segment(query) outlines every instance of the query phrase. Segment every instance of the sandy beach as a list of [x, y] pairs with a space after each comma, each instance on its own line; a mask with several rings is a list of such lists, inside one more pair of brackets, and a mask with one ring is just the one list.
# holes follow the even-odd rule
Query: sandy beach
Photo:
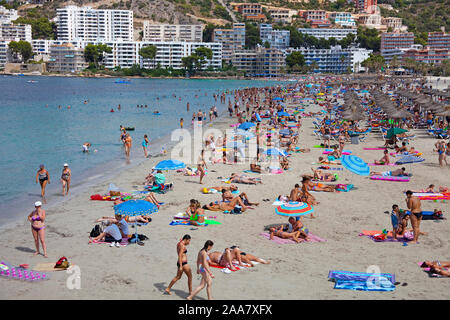
[[[85, 190], [79, 195], [69, 197], [63, 204], [46, 209], [46, 239], [49, 258], [34, 255], [34, 244], [27, 216], [34, 207], [30, 202], [30, 212], [23, 212], [23, 222], [13, 229], [4, 230], [0, 239], [1, 259], [16, 265], [27, 263], [31, 268], [40, 263], [56, 262], [63, 255], [73, 264], [80, 267], [81, 289], [67, 289], [67, 280], [72, 275], [64, 271], [50, 272], [51, 280], [34, 283], [3, 279], [0, 299], [177, 299], [185, 299], [188, 294], [186, 275], [172, 289], [172, 295], [163, 295], [164, 290], [176, 273], [176, 244], [185, 233], [193, 237], [186, 256], [193, 270], [193, 288], [200, 283], [194, 268], [198, 252], [208, 238], [214, 242], [213, 251], [222, 251], [227, 247], [238, 245], [242, 250], [272, 262], [228, 274], [214, 268], [213, 299], [233, 300], [290, 299], [388, 299], [405, 300], [414, 299], [437, 300], [450, 298], [450, 283], [448, 279], [430, 278], [416, 263], [426, 260], [449, 260], [450, 236], [449, 220], [422, 221], [421, 229], [429, 234], [421, 237], [418, 244], [403, 246], [401, 242], [388, 242], [378, 243], [358, 234], [363, 230], [391, 229], [390, 212], [393, 204], [406, 208], [404, 190], [425, 188], [430, 184], [449, 186], [450, 168], [439, 168], [437, 152], [433, 152], [435, 139], [426, 134], [425, 130], [411, 130], [417, 138], [410, 144], [423, 154], [424, 162], [405, 166], [407, 172], [414, 173], [409, 182], [373, 181], [345, 170], [330, 172], [339, 174], [339, 183], [352, 183], [356, 188], [350, 192], [330, 193], [322, 192], [313, 194], [321, 204], [314, 208], [316, 218], [303, 217], [302, 222], [313, 234], [327, 240], [319, 243], [279, 244], [259, 236], [267, 224], [287, 223], [287, 218], [276, 215], [273, 203], [278, 195], [288, 194], [295, 184], [300, 183], [302, 174], [310, 173], [322, 150], [311, 147], [322, 142], [313, 136], [312, 118], [303, 118], [299, 140], [300, 148], [312, 148], [310, 153], [295, 153], [290, 158], [291, 169], [280, 174], [261, 175], [262, 184], [254, 185], [239, 184], [239, 189], [260, 205], [239, 215], [230, 215], [219, 212], [205, 211], [207, 217], [214, 216], [222, 224], [196, 228], [192, 226], [168, 226], [176, 213], [185, 211], [191, 198], [201, 201], [202, 205], [221, 198], [216, 194], [201, 194], [200, 188], [224, 185], [220, 177], [229, 177], [231, 173], [249, 169], [248, 163], [228, 165], [207, 163], [209, 171], [201, 186], [198, 177], [189, 177], [173, 171], [166, 173], [167, 181], [174, 183], [174, 190], [162, 195], [156, 194], [156, 198], [164, 203], [149, 225], [140, 227], [138, 232], [149, 238], [142, 247], [134, 244], [119, 248], [112, 248], [105, 244], [88, 244], [88, 236], [98, 217], [115, 215], [111, 201], [90, 201], [90, 195], [107, 193], [109, 183], [115, 183], [124, 193], [143, 189], [144, 178], [159, 161], [170, 158], [169, 155], [152, 158], [133, 168], [122, 172], [112, 179]], [[326, 279], [330, 270], [364, 272], [376, 265], [382, 273], [393, 273], [399, 283], [394, 292], [367, 292], [333, 289], [334, 284]], [[381, 158], [383, 151], [367, 151], [363, 147], [379, 147], [383, 145], [381, 134], [373, 132], [360, 145], [348, 144], [344, 147], [368, 162]], [[449, 215], [449, 202], [422, 201], [423, 210], [443, 209], [444, 215]], [[224, 116], [214, 123], [213, 128], [224, 130], [237, 121]], [[196, 299], [206, 299], [206, 291], [201, 291]], [[131, 152], [141, 152], [140, 146], [136, 145]], [[321, 110], [316, 105], [305, 110]], [[379, 171], [390, 170], [386, 167], [376, 167]]]

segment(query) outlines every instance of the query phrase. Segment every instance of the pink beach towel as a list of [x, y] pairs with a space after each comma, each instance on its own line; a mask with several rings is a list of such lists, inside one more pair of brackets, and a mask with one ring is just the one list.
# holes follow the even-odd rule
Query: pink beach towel
[[[276, 236], [274, 236], [273, 241], [278, 244], [295, 244], [296, 242], [292, 240], [288, 239], [283, 239]], [[301, 241], [301, 243], [306, 242], [316, 243], [317, 242], [325, 242], [326, 240], [319, 237], [310, 233], [309, 232], [310, 241], [304, 241], [306, 240]], [[265, 233], [260, 233], [260, 237], [261, 236], [266, 239], [270, 240], [270, 234], [267, 232], [263, 232]]]

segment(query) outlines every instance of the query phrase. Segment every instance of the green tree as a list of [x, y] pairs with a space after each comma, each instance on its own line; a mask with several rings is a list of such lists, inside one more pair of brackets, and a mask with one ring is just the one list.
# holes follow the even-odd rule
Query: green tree
[[266, 40], [263, 44], [264, 47], [266, 48], [270, 48], [270, 43], [267, 41]]
[[375, 29], [373, 29], [358, 27], [357, 32], [357, 36], [356, 43], [357, 41], [360, 45], [360, 46], [364, 48], [373, 50], [375, 52], [379, 52], [381, 43], [381, 39], [379, 35], [379, 32]]
[[204, 64], [206, 63], [206, 59], [211, 60], [213, 56], [213, 52], [212, 49], [205, 47], [204, 48], [203, 46], [196, 49], [195, 50], [193, 55], [197, 57], [197, 61], [195, 63], [197, 69], [199, 70], [203, 69]]
[[91, 44], [88, 44], [85, 48], [84, 52], [84, 56], [86, 61], [93, 64], [96, 68], [98, 68], [100, 63], [102, 62], [104, 57], [103, 54], [106, 53], [111, 53], [112, 49], [106, 45], [104, 44], [95, 45]]
[[149, 59], [153, 60], [153, 68], [157, 52], [157, 47], [153, 45], [149, 45], [144, 47], [139, 50], [139, 55], [144, 59]]
[[32, 39], [48, 39], [50, 40], [55, 39], [56, 29], [56, 24], [50, 21], [45, 17], [34, 18], [26, 17], [20, 17], [12, 22], [15, 24], [27, 24], [31, 25], [32, 31]]
[[294, 71], [301, 70], [305, 65], [305, 59], [303, 55], [300, 52], [296, 51], [294, 52], [293, 52], [286, 57], [286, 64], [289, 68], [290, 71]]
[[215, 15], [223, 19], [230, 21], [232, 21], [232, 19], [229, 13], [226, 8], [220, 5], [216, 5], [216, 6], [213, 11]]
[[369, 58], [362, 62], [362, 66], [366, 67], [371, 71], [372, 71], [378, 72], [382, 70], [380, 69], [385, 67], [385, 61], [384, 57], [378, 54], [370, 54]]
[[245, 34], [245, 46], [247, 49], [251, 49], [255, 48], [257, 44], [261, 44], [260, 34], [259, 29], [255, 24], [251, 23], [246, 23], [245, 25], [246, 29]]
[[191, 56], [184, 57], [182, 58], [182, 62], [183, 66], [189, 74], [189, 75], [193, 75], [195, 71], [195, 66], [199, 58], [200, 57], [198, 57], [194, 55], [189, 55]]
[[8, 45], [9, 50], [11, 51], [14, 56], [18, 59], [18, 55], [20, 55], [21, 59], [22, 62], [25, 63], [33, 56], [33, 52], [31, 44], [29, 42], [20, 40], [22, 41], [15, 42], [17, 41], [11, 41]]
[[214, 24], [210, 23], [208, 23], [205, 27], [203, 31], [203, 37], [202, 35], [203, 41], [204, 42], [212, 42], [212, 41], [214, 30], [216, 27]]

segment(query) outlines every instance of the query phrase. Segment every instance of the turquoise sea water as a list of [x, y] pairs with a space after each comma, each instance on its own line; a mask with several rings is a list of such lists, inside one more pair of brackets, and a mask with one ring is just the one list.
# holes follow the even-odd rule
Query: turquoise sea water
[[[83, 185], [114, 171], [127, 166], [120, 138], [119, 125], [136, 127], [136, 131], [129, 131], [134, 141], [131, 153], [131, 165], [144, 157], [141, 145], [144, 133], [149, 136], [150, 142], [168, 135], [174, 129], [179, 128], [179, 118], [184, 118], [185, 127], [190, 127], [192, 114], [200, 109], [207, 112], [214, 103], [220, 113], [226, 109], [226, 104], [214, 101], [213, 94], [228, 90], [249, 87], [261, 87], [278, 84], [272, 81], [226, 80], [142, 79], [131, 79], [129, 84], [116, 84], [114, 79], [2, 76], [0, 80], [0, 108], [2, 129], [0, 135], [2, 143], [0, 155], [0, 225], [19, 215], [25, 217], [32, 208], [35, 201], [40, 200], [40, 185], [35, 183], [35, 176], [40, 164], [44, 164], [50, 173], [51, 183], [47, 188], [47, 200], [49, 204], [62, 200], [60, 178], [63, 164], [67, 162], [72, 170], [72, 190], [82, 189]], [[92, 143], [91, 151], [99, 150], [85, 155], [82, 151], [82, 144], [87, 141]], [[186, 102], [190, 102], [190, 112], [186, 110]], [[145, 105], [149, 108], [137, 108], [136, 105]], [[157, 109], [162, 115], [152, 115]], [[111, 108], [116, 109], [114, 113], [109, 112]], [[121, 111], [116, 110], [120, 103]], [[160, 150], [151, 150], [153, 154]]]

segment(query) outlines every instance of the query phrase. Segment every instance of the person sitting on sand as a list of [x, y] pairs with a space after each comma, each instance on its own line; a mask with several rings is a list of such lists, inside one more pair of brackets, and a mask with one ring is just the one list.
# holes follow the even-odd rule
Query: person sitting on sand
[[144, 200], [156, 205], [159, 208], [161, 204], [156, 198], [153, 193], [148, 193]]
[[406, 145], [406, 142], [402, 142], [402, 146], [400, 147], [396, 147], [395, 149], [396, 153], [408, 152], [408, 149]]
[[242, 174], [232, 173], [229, 179], [230, 182], [248, 184], [253, 184], [262, 183], [262, 181], [257, 179], [258, 178], [252, 178], [247, 175]]
[[407, 226], [409, 217], [404, 210], [399, 209], [398, 205], [394, 204], [392, 207], [391, 217], [391, 221], [393, 228], [393, 238], [396, 239], [400, 237], [403, 237]]
[[339, 150], [337, 146], [333, 146], [333, 151], [327, 155], [333, 157], [336, 159], [337, 159], [341, 158], [342, 154], [343, 153]]
[[98, 241], [111, 242], [111, 246], [114, 246], [114, 242], [116, 246], [116, 247], [120, 247], [120, 244], [119, 244], [122, 240], [122, 235], [120, 230], [116, 223], [111, 222], [110, 220], [107, 220], [103, 223], [107, 226], [100, 235], [94, 238], [90, 238], [89, 243], [92, 243]]
[[291, 233], [294, 232], [299, 232], [299, 237], [304, 239], [307, 241], [311, 240], [310, 239], [308, 235], [309, 233], [309, 231], [303, 224], [299, 219], [297, 220], [293, 217], [289, 217], [288, 222], [287, 229], [288, 227], [287, 232]]
[[393, 170], [393, 171], [375, 172], [371, 172], [370, 175], [374, 175], [389, 176], [405, 176], [409, 175], [404, 171], [406, 170], [403, 166], [401, 169]]
[[388, 150], [384, 150], [384, 152], [382, 153], [384, 153], [383, 157], [379, 160], [374, 160], [374, 163], [378, 165], [388, 165], [390, 162], [389, 154]]
[[252, 172], [261, 173], [264, 171], [261, 167], [261, 166], [257, 161], [255, 158], [250, 165], [250, 169]]
[[190, 203], [190, 204], [186, 211], [186, 213], [189, 217], [189, 224], [197, 226], [201, 226], [205, 225], [205, 217], [203, 209], [202, 210], [200, 203], [196, 200], [191, 198]]
[[287, 158], [288, 157], [280, 156], [280, 160], [279, 161], [280, 165], [283, 170], [288, 170], [289, 168], [289, 162]]
[[300, 202], [301, 200], [302, 192], [300, 188], [299, 184], [295, 184], [294, 189], [291, 190], [289, 198], [289, 201]]
[[291, 233], [283, 231], [283, 226], [281, 226], [277, 229], [275, 228], [271, 228], [269, 229], [270, 235], [270, 240], [273, 240], [274, 235], [280, 238], [285, 239], [291, 239], [296, 242], [298, 243], [302, 241], [300, 240], [299, 239], [300, 233], [299, 231], [291, 232]]
[[[313, 185], [310, 178], [308, 177], [303, 177], [302, 184], [302, 196], [301, 198], [302, 202], [306, 202], [308, 204], [312, 206], [318, 205], [320, 203], [316, 201], [315, 197], [310, 194], [309, 191], [310, 190], [312, 189]], [[313, 214], [311, 212], [311, 218], [314, 218]]]

